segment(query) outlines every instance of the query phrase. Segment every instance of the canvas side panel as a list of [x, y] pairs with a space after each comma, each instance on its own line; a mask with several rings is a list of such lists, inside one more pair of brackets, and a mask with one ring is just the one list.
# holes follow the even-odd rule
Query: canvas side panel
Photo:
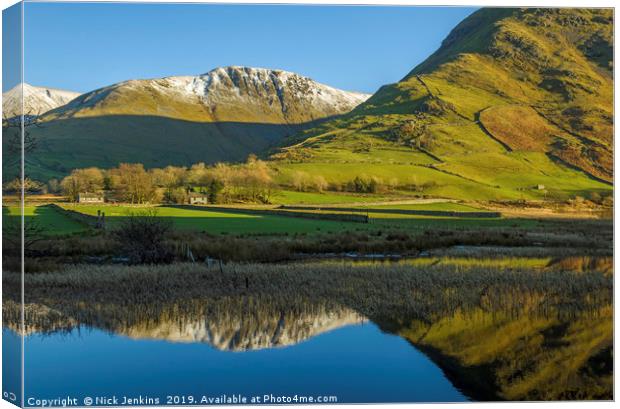
[[3, 296], [2, 314], [3, 320], [2, 336], [3, 372], [2, 395], [3, 399], [21, 407], [23, 403], [22, 383], [23, 371], [23, 316], [22, 302], [23, 290], [23, 203], [22, 199], [23, 183], [23, 89], [22, 68], [23, 54], [22, 39], [23, 13], [22, 2], [2, 11], [3, 27], [3, 60], [2, 69], [3, 81], [2, 168], [3, 198], [3, 227], [2, 234], [3, 256], [2, 262]]

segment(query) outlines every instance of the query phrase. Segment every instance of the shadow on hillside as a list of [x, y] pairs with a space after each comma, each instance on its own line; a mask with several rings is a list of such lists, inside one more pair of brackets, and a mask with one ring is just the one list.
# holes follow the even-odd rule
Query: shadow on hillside
[[298, 124], [286, 124], [227, 122], [206, 123], [175, 119], [161, 116], [111, 115], [105, 116], [61, 119], [47, 122], [40, 128], [31, 130], [33, 137], [45, 142], [30, 155], [27, 165], [31, 177], [65, 175], [75, 168], [94, 166], [105, 168], [116, 166], [121, 162], [142, 163], [147, 167], [164, 167], [170, 165], [186, 165], [199, 162], [212, 163], [220, 161], [244, 161], [249, 154], [265, 152], [286, 138], [330, 118]]

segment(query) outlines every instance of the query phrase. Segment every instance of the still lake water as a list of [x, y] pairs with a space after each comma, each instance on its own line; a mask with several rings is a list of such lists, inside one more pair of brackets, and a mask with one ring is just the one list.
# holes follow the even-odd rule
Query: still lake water
[[[222, 350], [204, 342], [174, 342], [158, 339], [138, 339], [83, 327], [66, 332], [28, 335], [25, 342], [25, 396], [27, 406], [29, 397], [49, 399], [64, 396], [77, 397], [81, 406], [86, 396], [116, 396], [121, 404], [122, 396], [159, 398], [160, 403], [166, 403], [167, 396], [192, 396], [199, 401], [205, 395], [212, 397], [239, 394], [249, 397], [270, 394], [277, 396], [336, 396], [339, 403], [368, 402], [454, 402], [468, 400], [446, 378], [441, 370], [427, 357], [402, 338], [382, 331], [374, 324], [367, 321], [330, 330], [292, 345], [243, 351]], [[5, 340], [17, 337], [5, 334]]]

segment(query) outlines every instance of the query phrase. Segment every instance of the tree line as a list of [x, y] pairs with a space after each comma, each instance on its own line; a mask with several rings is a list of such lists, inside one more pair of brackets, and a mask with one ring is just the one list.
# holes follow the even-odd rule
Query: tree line
[[[104, 194], [107, 200], [134, 204], [157, 203], [172, 203], [181, 204], [188, 203], [190, 195], [199, 194], [205, 197], [210, 204], [241, 203], [271, 203], [274, 194], [281, 189], [287, 189], [303, 192], [322, 192], [327, 191], [369, 194], [382, 194], [399, 189], [422, 192], [435, 186], [431, 181], [420, 185], [413, 175], [407, 183], [402, 183], [396, 178], [386, 180], [372, 175], [360, 174], [345, 182], [328, 182], [324, 176], [299, 170], [283, 174], [279, 185], [274, 181], [274, 174], [279, 171], [251, 154], [244, 163], [237, 164], [218, 163], [214, 165], [198, 163], [189, 167], [181, 166], [170, 166], [147, 169], [140, 163], [121, 163], [116, 168], [104, 169], [93, 167], [75, 169], [67, 176], [60, 180], [54, 178], [45, 183], [27, 178], [22, 185], [28, 194], [62, 194], [73, 202], [78, 202], [81, 193]], [[18, 193], [22, 186], [21, 179], [17, 178], [3, 184], [3, 192], [8, 193]]]
[[[49, 193], [63, 193], [69, 200], [77, 202], [80, 194], [87, 193], [105, 192], [107, 198], [121, 202], [135, 204], [167, 202], [165, 203], [187, 203], [190, 194], [197, 193], [206, 196], [210, 203], [248, 202], [269, 203], [274, 187], [272, 172], [264, 161], [257, 159], [255, 155], [250, 155], [244, 164], [232, 165], [220, 163], [210, 166], [199, 162], [190, 167], [168, 166], [164, 168], [145, 169], [144, 165], [139, 163], [121, 163], [118, 167], [106, 170], [94, 167], [74, 170], [59, 182], [51, 181], [47, 184]], [[58, 191], [53, 192], [52, 187]]]

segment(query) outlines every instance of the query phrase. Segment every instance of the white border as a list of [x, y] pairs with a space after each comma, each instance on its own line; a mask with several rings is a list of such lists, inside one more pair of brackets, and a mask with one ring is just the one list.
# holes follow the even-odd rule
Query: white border
[[[389, 0], [385, 1], [375, 0], [316, 0], [312, 1], [296, 0], [187, 0], [180, 1], [169, 0], [131, 0], [132, 3], [200, 3], [231, 4], [303, 4], [326, 5], [374, 5], [385, 6], [394, 5], [417, 6], [462, 6], [529, 7], [598, 7], [615, 8], [615, 0], [592, 0], [588, 1], [578, 0], [542, 0], [538, 1], [500, 0], [421, 0]], [[558, 407], [574, 409], [615, 407], [614, 403], [606, 402], [562, 402], [530, 403], [509, 402], [501, 404], [502, 408], [551, 408]], [[397, 404], [402, 407], [412, 407], [424, 409], [436, 409], [453, 408], [457, 405], [467, 405], [474, 408], [481, 407], [488, 407], [500, 403], [470, 403], [468, 404]], [[124, 1], [111, 1], [107, 0], [91, 1], [69, 0], [54, 1], [26, 0], [28, 2], [68, 2], [81, 3], [86, 2], [109, 3], [119, 3]], [[618, 352], [617, 345], [617, 326], [614, 320], [614, 369]], [[0, 0], [0, 4], [3, 10], [19, 2], [16, 0]], [[614, 376], [614, 393], [620, 392], [618, 376]], [[0, 409], [16, 407], [3, 400], [0, 400]], [[369, 407], [384, 408], [393, 407], [394, 404], [363, 405]], [[614, 223], [614, 255], [616, 247], [615, 237], [620, 230], [619, 226]], [[614, 257], [614, 271], [619, 272], [620, 262]], [[338, 405], [337, 408], [356, 408], [360, 405]], [[614, 97], [618, 92], [618, 83], [614, 80]], [[618, 169], [618, 158], [614, 154], [614, 169]], [[618, 298], [618, 287], [614, 285], [614, 300]], [[618, 38], [617, 23], [614, 28], [614, 40]], [[617, 137], [617, 132], [614, 128], [614, 148]], [[614, 200], [617, 204], [618, 196], [614, 190]], [[614, 207], [614, 220], [616, 220], [617, 211]], [[2, 32], [2, 23], [0, 18], [0, 37]], [[279, 406], [260, 406], [267, 408], [275, 408]], [[614, 319], [617, 306], [614, 302]], [[616, 68], [614, 64], [614, 78], [616, 78]], [[235, 408], [246, 408], [242, 406], [231, 406]], [[0, 53], [0, 67], [3, 61]], [[614, 9], [614, 20], [616, 20], [616, 14]], [[614, 49], [614, 61], [615, 57], [615, 40]]]
[[[65, 3], [173, 3], [182, 4], [186, 3], [237, 4], [269, 4], [334, 5], [372, 5], [385, 6], [392, 5], [415, 6], [429, 6], [490, 7], [562, 7], [580, 7], [584, 8], [603, 7], [613, 8], [616, 3], [612, 0], [593, 0], [589, 1], [579, 0], [551, 0], [531, 1], [485, 0], [474, 0], [470, 1], [462, 0], [389, 0], [384, 1], [376, 0], [132, 0], [128, 1], [118, 0], [24, 0], [24, 2], [31, 2], [52, 3], [56, 2]], [[20, 1], [14, 0], [3, 0], [2, 9]]]

